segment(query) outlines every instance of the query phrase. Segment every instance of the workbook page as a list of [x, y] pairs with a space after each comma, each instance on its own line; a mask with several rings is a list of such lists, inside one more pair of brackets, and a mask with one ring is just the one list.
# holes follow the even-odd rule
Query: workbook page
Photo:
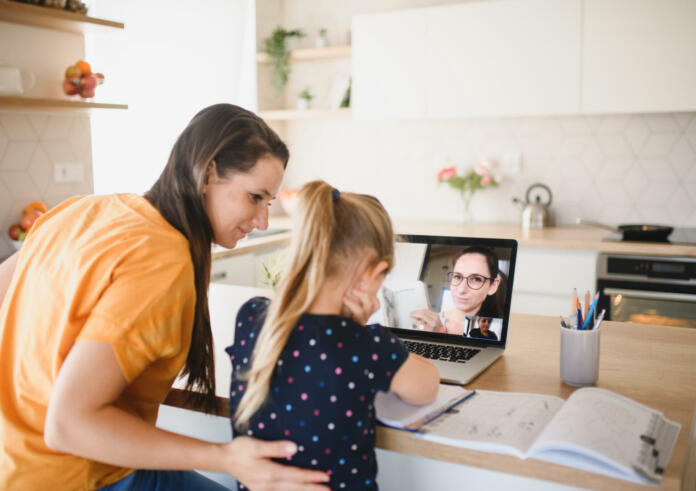
[[528, 450], [564, 402], [561, 398], [541, 394], [482, 391], [477, 390], [475, 394], [447, 413], [424, 427], [425, 439], [439, 442], [444, 444], [486, 451], [511, 454], [523, 458]]
[[641, 436], [652, 433], [656, 423], [656, 418], [662, 419], [660, 413], [618, 394], [598, 388], [584, 388], [574, 392], [553, 419], [530, 451], [530, 456], [556, 450], [574, 451], [605, 462], [629, 473], [633, 473], [633, 467], [638, 461], [644, 442]]

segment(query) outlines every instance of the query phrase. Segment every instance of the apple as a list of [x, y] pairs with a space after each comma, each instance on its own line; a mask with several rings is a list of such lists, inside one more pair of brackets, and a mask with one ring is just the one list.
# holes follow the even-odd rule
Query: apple
[[87, 87], [82, 87], [80, 91], [80, 96], [83, 98], [92, 98], [95, 96], [95, 92], [94, 88], [90, 89], [86, 88]]
[[[79, 79], [64, 79], [63, 84], [63, 90], [66, 95], [77, 95], [80, 91], [79, 83]], [[77, 85], [74, 80], [78, 80]]]
[[28, 213], [24, 214], [20, 222], [20, 226], [24, 231], [28, 231], [35, 222], [37, 218], [43, 214], [38, 210], [33, 210]]
[[19, 240], [20, 234], [23, 230], [19, 224], [14, 224], [9, 228], [8, 233], [9, 235], [12, 240]]
[[98, 82], [97, 78], [93, 75], [88, 75], [84, 77], [83, 77], [80, 82], [81, 88], [80, 90], [89, 90], [93, 91], [96, 87]]
[[76, 65], [71, 65], [66, 69], [65, 74], [65, 78], [68, 79], [79, 79], [82, 75], [82, 70]]
[[104, 75], [101, 73], [95, 73], [94, 76], [96, 77], [98, 85], [100, 85], [104, 83]]

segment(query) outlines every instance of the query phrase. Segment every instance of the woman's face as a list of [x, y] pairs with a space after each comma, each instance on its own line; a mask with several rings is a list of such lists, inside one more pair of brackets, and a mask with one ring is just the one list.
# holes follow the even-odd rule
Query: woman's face
[[268, 207], [276, 195], [281, 183], [284, 169], [281, 160], [270, 155], [260, 158], [248, 173], [231, 173], [225, 177], [219, 177], [214, 160], [208, 169], [204, 200], [206, 211], [212, 226], [214, 235], [214, 242], [226, 248], [233, 248], [237, 242], [254, 229], [265, 230], [268, 225]]
[[[487, 296], [492, 295], [496, 292], [500, 282], [499, 277], [492, 281], [486, 280], [481, 288], [476, 290], [469, 287], [465, 278], [458, 286], [450, 285], [452, 298], [455, 308], [463, 311], [469, 315], [476, 315]], [[457, 261], [452, 271], [466, 277], [473, 275], [479, 275], [488, 278], [491, 276], [485, 256], [477, 253], [463, 254]]]

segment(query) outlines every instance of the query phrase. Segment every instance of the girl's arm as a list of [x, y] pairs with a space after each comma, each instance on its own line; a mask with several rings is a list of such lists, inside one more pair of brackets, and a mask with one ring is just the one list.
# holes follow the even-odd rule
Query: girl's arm
[[102, 342], [78, 341], [71, 350], [61, 368], [52, 392], [45, 424], [44, 439], [51, 449], [118, 466], [143, 469], [200, 470], [230, 473], [250, 488], [270, 488], [323, 490], [328, 489], [315, 483], [328, 482], [328, 477], [324, 472], [299, 469], [271, 462], [270, 457], [285, 457], [296, 453], [296, 444], [287, 441], [265, 442], [246, 437], [239, 437], [228, 443], [221, 444], [211, 443], [164, 431], [115, 406], [114, 403], [127, 385], [110, 344]]
[[0, 306], [2, 303], [9, 287], [16, 265], [18, 256], [18, 253], [14, 253], [13, 255], [8, 258], [0, 264]]
[[413, 353], [409, 353], [409, 356], [394, 375], [391, 382], [390, 389], [404, 401], [411, 404], [420, 405], [427, 404], [435, 400], [438, 392], [440, 378], [439, 373], [435, 366], [426, 359]]

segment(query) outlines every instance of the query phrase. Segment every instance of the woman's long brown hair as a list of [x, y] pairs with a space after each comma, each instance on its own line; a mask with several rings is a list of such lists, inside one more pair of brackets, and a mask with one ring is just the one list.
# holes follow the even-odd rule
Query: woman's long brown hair
[[162, 173], [145, 197], [161, 214], [168, 222], [188, 239], [194, 270], [196, 297], [195, 313], [190, 348], [182, 375], [188, 375], [186, 386], [189, 403], [210, 413], [216, 410], [213, 344], [208, 305], [208, 290], [211, 268], [211, 249], [214, 233], [204, 205], [204, 186], [208, 167], [214, 159], [218, 175], [224, 178], [236, 173], [249, 173], [260, 158], [271, 155], [281, 160], [285, 168], [289, 157], [287, 147], [273, 130], [256, 115], [240, 107], [228, 104], [217, 104], [203, 109], [190, 122], [175, 142], [168, 161]]

